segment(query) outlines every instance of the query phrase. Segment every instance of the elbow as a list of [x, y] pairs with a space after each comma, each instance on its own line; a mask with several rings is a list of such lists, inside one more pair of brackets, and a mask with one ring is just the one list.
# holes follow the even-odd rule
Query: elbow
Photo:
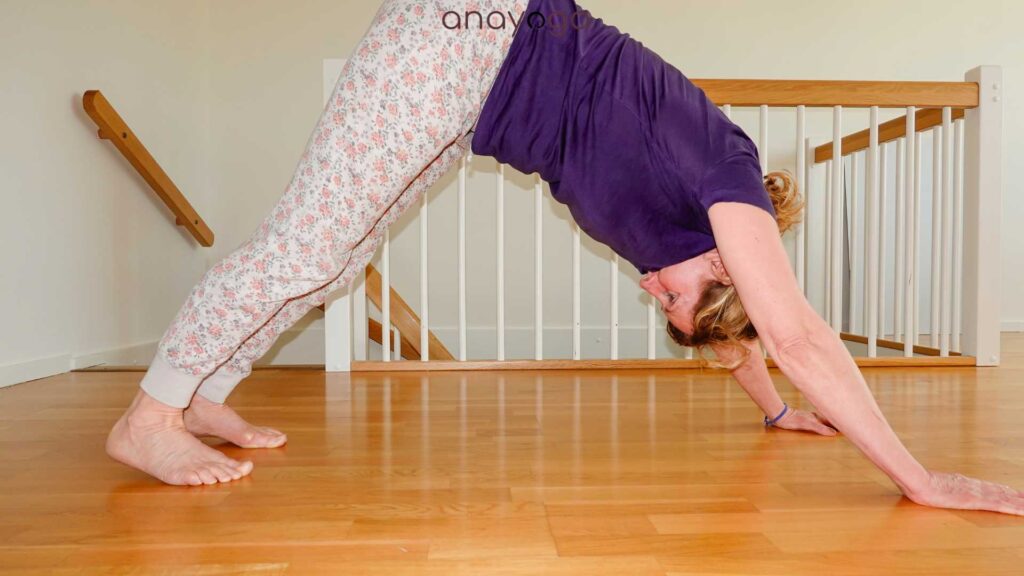
[[794, 371], [798, 371], [815, 363], [836, 337], [834, 333], [815, 313], [812, 317], [805, 317], [796, 322], [790, 323], [784, 328], [770, 332], [766, 340], [766, 345], [781, 370], [788, 374]]
[[799, 366], [805, 365], [810, 356], [813, 345], [813, 336], [808, 332], [795, 332], [773, 341], [775, 342], [775, 351], [773, 355], [781, 370], [787, 373]]

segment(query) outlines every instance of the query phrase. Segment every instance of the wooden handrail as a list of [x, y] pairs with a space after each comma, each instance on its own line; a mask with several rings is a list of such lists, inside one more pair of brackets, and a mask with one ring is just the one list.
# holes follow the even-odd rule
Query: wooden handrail
[[88, 90], [83, 97], [83, 106], [86, 112], [99, 128], [99, 138], [110, 140], [175, 215], [177, 224], [185, 227], [203, 247], [213, 246], [214, 234], [192, 206], [116, 111], [99, 90]]
[[979, 88], [976, 82], [912, 82], [890, 81], [827, 81], [805, 80], [764, 80], [692, 79], [693, 83], [700, 87], [713, 102], [719, 105], [746, 106], [758, 106], [762, 105], [790, 107], [802, 105], [812, 107], [848, 106], [853, 107], [899, 107], [916, 106], [924, 108], [949, 106], [957, 108], [971, 108], [979, 106]]
[[[403, 353], [406, 349], [404, 342], [407, 341], [416, 358], [420, 358], [420, 319], [399, 294], [392, 288], [390, 292], [390, 319], [392, 324], [397, 327], [403, 339]], [[379, 272], [370, 264], [366, 270], [366, 295], [380, 310], [382, 307], [382, 279]], [[454, 356], [431, 331], [428, 336], [429, 340], [429, 360], [454, 360]]]
[[[905, 115], [879, 125], [879, 145], [904, 137], [906, 133], [906, 117]], [[841, 146], [843, 156], [859, 151], [867, 149], [869, 145], [870, 130], [863, 130], [842, 138]], [[942, 124], [942, 109], [926, 109], [917, 112], [915, 118], [915, 127], [917, 131], [921, 132]], [[833, 159], [832, 141], [815, 148], [814, 157], [814, 163], [820, 163]], [[961, 108], [953, 108], [951, 117], [954, 121], [963, 118], [965, 114], [965, 110]]]
[[[926, 356], [937, 357], [941, 355], [940, 349], [921, 345], [913, 345], [913, 353]], [[876, 340], [877, 347], [882, 348], [904, 351], [904, 343], [902, 342], [883, 339], [880, 338]], [[868, 337], [856, 334], [842, 332], [839, 337], [844, 341], [853, 342], [868, 345]], [[954, 352], [950, 351], [949, 356], [961, 356], [960, 352]]]

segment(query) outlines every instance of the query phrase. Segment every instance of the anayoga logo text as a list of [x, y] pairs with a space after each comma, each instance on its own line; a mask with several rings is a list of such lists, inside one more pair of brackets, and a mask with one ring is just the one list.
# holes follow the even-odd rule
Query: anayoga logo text
[[583, 10], [571, 12], [555, 11], [548, 13], [535, 10], [528, 13], [520, 13], [518, 17], [511, 11], [504, 12], [494, 11], [485, 14], [479, 11], [467, 11], [462, 13], [454, 11], [447, 11], [442, 14], [442, 25], [448, 30], [503, 30], [510, 27], [517, 32], [523, 21], [531, 29], [543, 29], [555, 36], [564, 36], [568, 30], [581, 30], [590, 27], [594, 19], [588, 11]]

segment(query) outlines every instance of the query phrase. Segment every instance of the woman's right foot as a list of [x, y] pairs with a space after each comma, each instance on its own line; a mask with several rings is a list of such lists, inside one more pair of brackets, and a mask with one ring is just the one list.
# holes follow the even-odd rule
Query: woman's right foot
[[184, 426], [183, 411], [160, 403], [140, 390], [130, 407], [114, 426], [107, 439], [106, 450], [111, 457], [127, 465], [147, 473], [168, 484], [177, 485], [194, 485], [213, 484], [235, 480], [247, 475], [252, 471], [253, 465], [250, 461], [239, 462], [208, 446], [197, 439]]

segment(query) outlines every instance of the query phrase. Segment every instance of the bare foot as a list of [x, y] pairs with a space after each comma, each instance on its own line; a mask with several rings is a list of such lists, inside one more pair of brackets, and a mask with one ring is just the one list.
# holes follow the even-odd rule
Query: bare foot
[[195, 436], [216, 436], [243, 448], [277, 448], [287, 443], [287, 435], [273, 428], [254, 426], [246, 421], [227, 405], [215, 403], [197, 394], [184, 414], [185, 428]]
[[249, 474], [253, 467], [251, 462], [239, 462], [204, 444], [186, 430], [181, 410], [162, 404], [140, 390], [125, 414], [115, 424], [108, 437], [106, 445], [107, 453], [116, 460], [147, 473], [168, 484], [177, 485], [198, 485], [232, 481]]

